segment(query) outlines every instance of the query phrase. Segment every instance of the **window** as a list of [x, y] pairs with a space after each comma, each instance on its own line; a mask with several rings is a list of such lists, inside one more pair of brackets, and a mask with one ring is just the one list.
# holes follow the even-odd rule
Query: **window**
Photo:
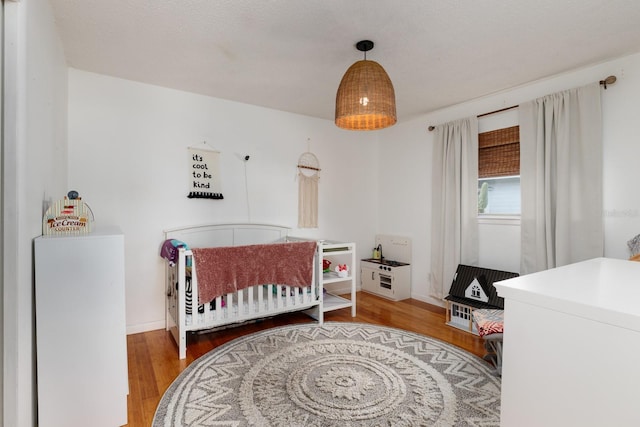
[[472, 313], [470, 308], [464, 305], [452, 304], [451, 309], [451, 316], [467, 320], [471, 319]]
[[501, 214], [520, 215], [520, 164], [519, 125], [506, 128], [479, 133], [479, 153], [478, 162], [479, 166], [478, 177], [478, 214]]
[[479, 286], [475, 285], [472, 288], [471, 296], [477, 299], [478, 299], [481, 297], [480, 288]]

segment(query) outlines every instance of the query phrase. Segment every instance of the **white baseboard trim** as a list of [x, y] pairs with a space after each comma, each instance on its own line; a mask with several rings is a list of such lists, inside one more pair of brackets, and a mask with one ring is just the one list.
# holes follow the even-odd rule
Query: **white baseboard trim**
[[163, 329], [165, 328], [165, 320], [160, 320], [158, 321], [150, 322], [141, 324], [131, 325], [127, 325], [126, 330], [126, 334], [128, 335], [146, 332], [154, 330]]
[[418, 295], [412, 294], [411, 296], [412, 298], [432, 305], [444, 308], [446, 307], [446, 305], [444, 301], [425, 295]]

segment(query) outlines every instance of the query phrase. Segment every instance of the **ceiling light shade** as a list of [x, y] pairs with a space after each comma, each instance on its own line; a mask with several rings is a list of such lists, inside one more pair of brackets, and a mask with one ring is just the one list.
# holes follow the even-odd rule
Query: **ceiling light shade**
[[375, 130], [385, 128], [394, 125], [397, 121], [394, 89], [391, 80], [381, 65], [376, 62], [366, 59], [366, 51], [373, 49], [373, 42], [367, 40], [358, 42], [356, 46], [358, 50], [365, 52], [365, 59], [354, 63], [345, 73], [339, 86], [336, 97], [335, 124], [341, 128], [351, 130]]

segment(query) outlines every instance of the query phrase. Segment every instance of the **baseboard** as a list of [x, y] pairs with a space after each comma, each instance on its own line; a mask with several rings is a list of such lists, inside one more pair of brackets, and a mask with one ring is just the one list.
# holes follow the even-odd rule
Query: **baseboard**
[[128, 335], [146, 332], [161, 329], [165, 329], [165, 320], [156, 321], [147, 323], [132, 325], [127, 325], [126, 330], [126, 334]]
[[446, 305], [444, 301], [429, 296], [423, 295], [417, 295], [413, 294], [412, 293], [411, 298], [439, 307], [446, 308]]

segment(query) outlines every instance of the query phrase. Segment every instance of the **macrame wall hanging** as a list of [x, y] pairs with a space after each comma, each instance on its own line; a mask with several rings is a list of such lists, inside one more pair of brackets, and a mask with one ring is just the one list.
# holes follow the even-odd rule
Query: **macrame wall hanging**
[[188, 175], [190, 191], [187, 197], [192, 198], [223, 199], [220, 183], [219, 160], [220, 152], [209, 148], [204, 141], [200, 147], [188, 147], [189, 163]]
[[299, 185], [298, 224], [298, 228], [318, 228], [318, 185], [320, 168], [318, 158], [308, 150], [300, 156], [297, 164]]

